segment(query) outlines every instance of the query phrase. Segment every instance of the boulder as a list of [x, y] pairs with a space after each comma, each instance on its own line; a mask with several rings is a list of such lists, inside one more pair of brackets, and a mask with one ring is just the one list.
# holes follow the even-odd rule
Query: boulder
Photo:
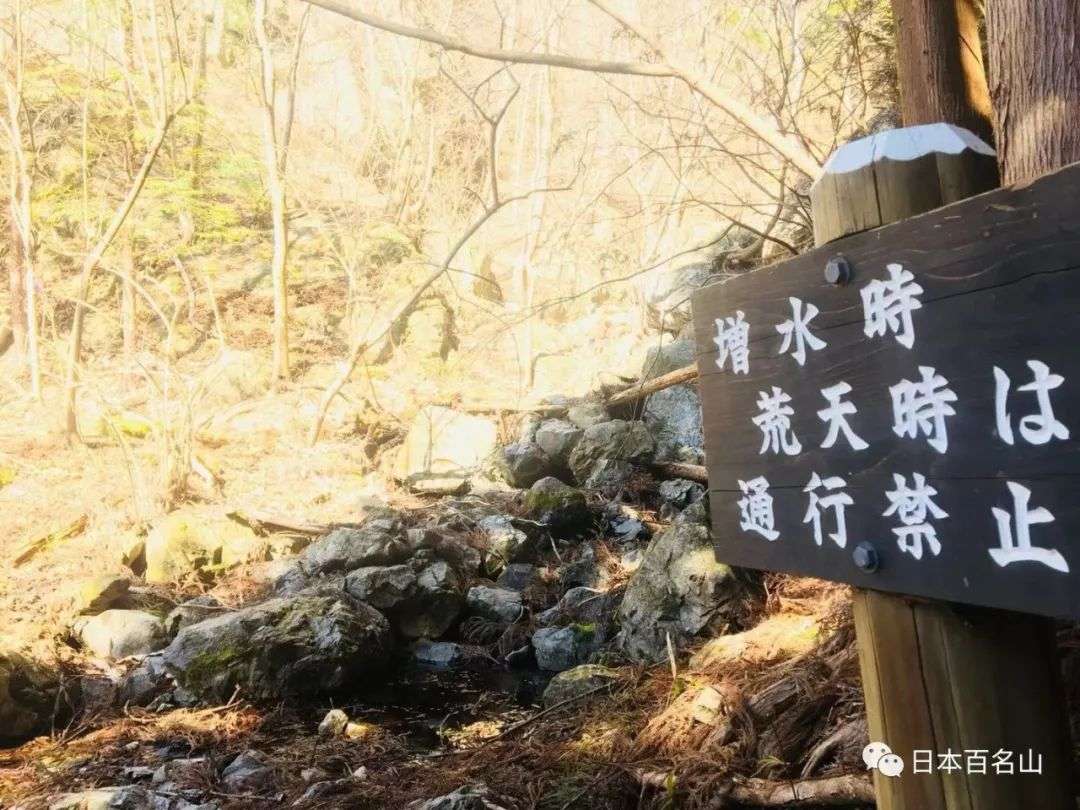
[[186, 601], [176, 606], [166, 617], [164, 624], [166, 631], [170, 638], [174, 636], [183, 628], [220, 614], [225, 610], [217, 599], [207, 593]]
[[655, 536], [646, 549], [640, 566], [629, 581], [619, 613], [621, 628], [618, 639], [621, 647], [633, 660], [657, 662], [667, 657], [666, 634], [678, 645], [706, 629], [726, 625], [744, 596], [731, 568], [716, 561], [704, 504], [700, 501], [685, 510], [671, 526]]
[[641, 379], [650, 380], [693, 364], [696, 359], [696, 346], [694, 340], [687, 338], [681, 338], [661, 345], [649, 347], [641, 372]]
[[569, 465], [577, 481], [583, 483], [588, 480], [598, 462], [602, 460], [616, 460], [635, 463], [644, 463], [650, 460], [655, 448], [655, 443], [645, 424], [639, 421], [610, 420], [592, 425], [584, 429], [582, 435], [569, 459]]
[[338, 692], [347, 686], [353, 688], [385, 667], [392, 648], [388, 621], [374, 608], [350, 599], [327, 595], [277, 598], [183, 628], [162, 654], [166, 667], [180, 685], [203, 699], [227, 701], [239, 685], [245, 697], [255, 700], [277, 700], [290, 696], [313, 696]]
[[126, 606], [129, 596], [130, 580], [126, 577], [105, 574], [86, 580], [79, 586], [75, 601], [76, 612], [83, 615], [92, 615], [100, 613], [108, 609]]
[[74, 626], [74, 633], [83, 648], [93, 655], [102, 658], [118, 659], [130, 656], [147, 654], [159, 650], [168, 643], [164, 625], [158, 617], [146, 612], [137, 610], [111, 609], [90, 617], [79, 619]]
[[601, 687], [612, 687], [618, 682], [618, 673], [614, 670], [600, 665], [584, 664], [558, 673], [550, 681], [543, 694], [543, 705], [549, 708], [555, 705], [579, 698], [588, 693], [605, 691]]
[[413, 659], [422, 666], [440, 669], [454, 668], [465, 664], [471, 657], [467, 649], [458, 643], [421, 639], [412, 646]]
[[496, 583], [499, 587], [519, 591], [524, 591], [541, 580], [541, 570], [535, 565], [524, 563], [516, 563], [505, 566]]
[[593, 425], [610, 420], [610, 417], [602, 404], [594, 401], [587, 401], [572, 406], [568, 409], [567, 416], [568, 421], [578, 428], [585, 429]]
[[558, 578], [561, 585], [565, 588], [571, 588], [580, 586], [595, 587], [602, 581], [603, 577], [592, 546], [586, 544], [577, 558], [560, 566], [558, 570]]
[[535, 442], [550, 459], [562, 467], [566, 467], [570, 455], [582, 435], [583, 430], [568, 420], [556, 419], [548, 419], [541, 423], [535, 433]]
[[536, 544], [533, 538], [523, 530], [515, 526], [510, 515], [493, 515], [484, 518], [477, 524], [477, 529], [482, 535], [487, 554], [486, 565], [489, 574], [493, 575], [509, 564], [522, 562], [533, 557], [536, 552]]
[[29, 657], [13, 650], [0, 648], [0, 745], [15, 745], [36, 734], [47, 730], [53, 716], [58, 686], [58, 678]]
[[597, 628], [597, 633], [600, 637], [610, 624], [619, 602], [619, 593], [584, 586], [568, 589], [556, 606], [539, 614], [537, 618], [540, 625], [549, 625], [568, 620], [575, 623], [593, 625]]
[[414, 489], [422, 491], [455, 492], [464, 489], [473, 475], [482, 471], [485, 462], [497, 448], [497, 426], [493, 420], [465, 414], [440, 406], [425, 406], [416, 416], [397, 455], [394, 470], [394, 477]]
[[406, 806], [406, 810], [505, 810], [507, 809], [491, 800], [488, 789], [480, 784], [476, 786], [464, 786], [446, 795], [425, 801], [421, 800], [413, 802]]
[[662, 502], [660, 516], [667, 520], [672, 520], [678, 513], [688, 506], [704, 497], [706, 490], [702, 484], [685, 479], [678, 478], [662, 482], [657, 491]]
[[584, 489], [599, 492], [604, 498], [616, 498], [629, 482], [634, 470], [633, 465], [626, 460], [605, 458], [597, 461], [592, 468], [589, 475], [582, 484]]
[[358, 527], [344, 527], [335, 529], [312, 544], [302, 553], [298, 561], [299, 566], [305, 573], [313, 575], [352, 571], [363, 566], [385, 566], [403, 562], [410, 557], [410, 549], [404, 525], [395, 513], [386, 511], [371, 516]]
[[207, 573], [247, 562], [268, 560], [269, 546], [266, 540], [258, 537], [248, 528], [225, 517], [181, 511], [170, 514], [156, 523], [147, 536], [144, 547], [145, 571], [144, 577], [148, 583], [170, 583], [191, 574]]
[[407, 563], [394, 566], [378, 567], [362, 567], [350, 573], [345, 579], [344, 589], [356, 599], [376, 607], [388, 617], [395, 630], [406, 638], [437, 638], [447, 632], [456, 621], [464, 605], [462, 582], [446, 561], [432, 559], [428, 553], [421, 553]]
[[656, 460], [694, 464], [701, 464], [704, 460], [704, 436], [702, 422], [701, 402], [696, 388], [686, 385], [677, 385], [654, 393], [645, 400], [643, 419], [656, 441]]
[[467, 593], [467, 602], [469, 610], [472, 614], [494, 621], [509, 623], [517, 621], [524, 613], [521, 592], [502, 588], [483, 586], [473, 586]]
[[547, 526], [549, 530], [558, 535], [573, 534], [587, 529], [591, 521], [591, 516], [584, 493], [553, 477], [546, 477], [536, 482], [525, 495], [525, 505], [529, 515], [535, 520]]
[[531, 638], [538, 666], [544, 670], [558, 672], [570, 669], [586, 662], [596, 647], [595, 630], [594, 626], [574, 624], [566, 627], [551, 627], [538, 629]]
[[701, 261], [674, 268], [664, 268], [648, 275], [644, 282], [644, 292], [646, 321], [651, 328], [677, 334], [690, 323], [691, 317], [690, 297], [695, 291], [710, 282], [713, 262]]
[[502, 475], [511, 486], [518, 488], [526, 488], [553, 471], [555, 466], [552, 460], [537, 444], [530, 442], [518, 442], [503, 447], [497, 456], [497, 465]]
[[264, 754], [256, 750], [248, 750], [238, 755], [222, 772], [221, 781], [228, 792], [234, 794], [253, 794], [266, 793], [272, 787], [275, 780], [275, 773]]

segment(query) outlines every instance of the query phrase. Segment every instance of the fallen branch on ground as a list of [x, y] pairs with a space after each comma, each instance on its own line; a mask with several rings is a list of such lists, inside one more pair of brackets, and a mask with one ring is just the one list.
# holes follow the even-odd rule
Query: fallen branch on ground
[[84, 514], [62, 528], [31, 540], [27, 542], [17, 551], [13, 560], [13, 565], [18, 566], [26, 562], [42, 551], [58, 542], [74, 537], [82, 533], [88, 525], [88, 516]]
[[[869, 777], [861, 774], [847, 775], [785, 781], [778, 781], [753, 778], [731, 781], [725, 797], [735, 803], [757, 807], [788, 808], [834, 806], [852, 806], [862, 804], [873, 804], [875, 800], [873, 785]], [[639, 772], [634, 775], [642, 785], [659, 790], [668, 790], [668, 774], [661, 772]]]
[[697, 379], [698, 371], [695, 363], [660, 376], [634, 384], [629, 388], [610, 397], [606, 400], [605, 405], [609, 408], [633, 402], [670, 387], [692, 381]]
[[658, 462], [651, 465], [653, 469], [669, 477], [673, 477], [682, 478], [708, 485], [708, 472], [706, 467], [699, 465], [671, 462]]

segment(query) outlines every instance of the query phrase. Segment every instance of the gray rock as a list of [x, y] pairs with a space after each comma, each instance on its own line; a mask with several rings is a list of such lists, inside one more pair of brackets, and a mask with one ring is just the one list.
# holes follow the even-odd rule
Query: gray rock
[[262, 753], [256, 750], [247, 750], [236, 757], [222, 772], [221, 780], [224, 787], [231, 793], [250, 794], [264, 793], [273, 787], [275, 776], [274, 770]]
[[646, 319], [651, 328], [676, 334], [691, 321], [690, 297], [695, 291], [709, 282], [711, 278], [712, 262], [702, 261], [675, 268], [660, 270], [650, 274], [647, 281], [648, 285], [644, 290]]
[[679, 339], [657, 346], [651, 346], [647, 351], [641, 374], [642, 380], [650, 380], [692, 364], [696, 361], [696, 349], [695, 342], [691, 339]]
[[537, 481], [525, 495], [525, 505], [531, 518], [545, 525], [556, 535], [571, 534], [586, 530], [591, 522], [591, 516], [584, 493], [553, 477], [547, 477]]
[[678, 385], [662, 390], [651, 395], [645, 401], [643, 419], [656, 440], [656, 456], [657, 460], [699, 464], [704, 460], [704, 439], [700, 398], [696, 389], [686, 385]]
[[574, 560], [566, 563], [558, 569], [558, 578], [561, 585], [565, 588], [571, 588], [581, 586], [595, 587], [600, 583], [603, 577], [594, 552], [591, 546], [585, 546], [580, 555]]
[[298, 799], [291, 806], [296, 807], [305, 806], [325, 797], [344, 793], [352, 784], [353, 780], [349, 778], [334, 780], [325, 780], [312, 783]]
[[553, 677], [543, 693], [543, 704], [548, 707], [579, 698], [585, 694], [604, 691], [602, 687], [612, 687], [618, 682], [618, 675], [616, 671], [600, 665], [585, 664], [561, 672]]
[[438, 637], [447, 632], [456, 621], [464, 605], [461, 581], [445, 561], [435, 560], [427, 565], [427, 554], [422, 553], [406, 564], [383, 567], [365, 567], [355, 570], [346, 577], [344, 588], [350, 595], [379, 609], [388, 617], [395, 630], [407, 638]]
[[0, 745], [15, 745], [37, 733], [47, 730], [53, 716], [59, 681], [57, 675], [29, 657], [13, 650], [0, 648]]
[[570, 621], [575, 623], [596, 625], [597, 635], [606, 635], [606, 629], [610, 624], [619, 603], [619, 594], [587, 586], [579, 586], [567, 590], [557, 605], [538, 615], [538, 622], [542, 625], [549, 625], [561, 621]]
[[502, 588], [483, 586], [474, 586], [467, 592], [467, 602], [470, 612], [474, 614], [490, 620], [511, 623], [517, 621], [523, 614], [523, 606], [521, 592]]
[[345, 579], [345, 590], [358, 600], [367, 603], [385, 613], [414, 598], [417, 587], [417, 573], [412, 565], [406, 564], [390, 566], [381, 566], [361, 567], [351, 572]]
[[605, 408], [600, 403], [592, 401], [586, 401], [570, 407], [567, 414], [567, 420], [580, 429], [584, 429], [596, 424], [611, 420]]
[[510, 485], [519, 488], [526, 488], [553, 471], [554, 465], [550, 457], [535, 443], [518, 442], [503, 447], [497, 458], [498, 466], [503, 476]]
[[582, 484], [585, 489], [599, 492], [603, 497], [614, 498], [624, 489], [633, 473], [633, 465], [626, 460], [604, 458], [597, 461], [592, 468], [589, 475]]
[[514, 563], [507, 566], [500, 575], [496, 583], [499, 587], [522, 592], [540, 580], [540, 570], [537, 566], [525, 563]]
[[535, 434], [535, 442], [548, 457], [562, 466], [566, 465], [570, 455], [582, 435], [583, 430], [569, 421], [558, 419], [548, 419], [541, 423]]
[[164, 647], [168, 641], [164, 626], [159, 618], [147, 612], [134, 610], [111, 609], [90, 617], [77, 620], [73, 631], [84, 649], [97, 657], [115, 659], [151, 653]]
[[586, 662], [596, 646], [594, 628], [587, 625], [572, 625], [565, 627], [551, 627], [538, 629], [531, 638], [538, 666], [543, 670], [559, 672], [572, 668]]
[[629, 582], [619, 613], [621, 628], [618, 639], [620, 646], [633, 660], [655, 662], [666, 658], [666, 635], [670, 633], [673, 643], [679, 644], [714, 625], [718, 627], [726, 623], [742, 599], [741, 589], [730, 567], [716, 561], [704, 505], [699, 502], [686, 509], [675, 522], [652, 540], [646, 550], [640, 566]]
[[300, 563], [308, 574], [322, 574], [338, 571], [348, 572], [363, 566], [384, 566], [404, 562], [410, 555], [411, 551], [406, 539], [404, 528], [399, 518], [394, 513], [383, 513], [367, 519], [359, 528], [342, 528], [336, 529], [307, 548], [301, 556]]
[[569, 460], [569, 465], [577, 481], [582, 484], [588, 480], [598, 462], [602, 460], [615, 460], [637, 463], [644, 463], [650, 460], [655, 449], [655, 443], [645, 424], [639, 421], [611, 420], [586, 427]]
[[490, 574], [494, 574], [508, 564], [520, 562], [531, 558], [536, 553], [536, 544], [526, 532], [514, 525], [513, 520], [509, 515], [492, 515], [481, 520], [477, 528], [482, 533], [487, 552], [486, 567]]
[[251, 700], [274, 700], [289, 696], [311, 696], [336, 692], [347, 686], [353, 688], [384, 668], [392, 649], [388, 622], [374, 607], [333, 596], [300, 596], [274, 599], [184, 628], [164, 651], [164, 664], [181, 686], [208, 700], [229, 700], [237, 686]]
[[497, 804], [491, 800], [488, 789], [480, 784], [476, 786], [464, 786], [446, 795], [425, 801], [415, 801], [406, 806], [406, 810], [507, 810], [502, 806]]
[[453, 642], [434, 641], [422, 639], [413, 644], [412, 649], [413, 658], [419, 664], [423, 666], [441, 669], [453, 668], [465, 664], [470, 657], [467, 650], [461, 645]]
[[167, 634], [171, 637], [176, 635], [181, 629], [221, 613], [223, 609], [219, 601], [211, 595], [203, 595], [193, 598], [176, 606], [167, 616], [164, 623]]
[[118, 686], [115, 698], [118, 705], [147, 706], [168, 687], [167, 672], [164, 665], [163, 657], [159, 652], [146, 656], [122, 678]]
[[678, 512], [701, 499], [705, 494], [705, 487], [698, 483], [685, 479], [678, 478], [662, 482], [658, 488], [658, 493], [663, 503], [661, 507], [661, 517], [669, 520], [673, 519]]
[[339, 709], [330, 709], [318, 726], [318, 735], [332, 738], [341, 736], [344, 732], [349, 722], [349, 717], [345, 712]]

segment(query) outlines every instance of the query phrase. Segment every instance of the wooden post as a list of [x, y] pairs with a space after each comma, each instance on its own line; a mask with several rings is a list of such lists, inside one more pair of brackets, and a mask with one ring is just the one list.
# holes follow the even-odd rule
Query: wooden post
[[[1075, 809], [1065, 705], [1060, 688], [1052, 621], [1036, 616], [936, 602], [867, 590], [855, 591], [854, 612], [870, 739], [886, 743], [906, 760], [902, 777], [874, 776], [878, 810], [1058, 810]], [[993, 150], [968, 131], [941, 123], [884, 132], [844, 146], [831, 158], [811, 192], [815, 239], [819, 245], [858, 232], [906, 218], [997, 186], [997, 166]], [[1042, 757], [1041, 774], [996, 774], [991, 761], [998, 749], [1014, 752], [1012, 761], [1029, 750]], [[933, 774], [915, 774], [911, 754], [916, 750], [935, 752]], [[987, 775], [967, 773], [966, 751], [986, 751]], [[960, 755], [960, 770], [946, 772], [938, 767], [938, 757], [949, 752]]]

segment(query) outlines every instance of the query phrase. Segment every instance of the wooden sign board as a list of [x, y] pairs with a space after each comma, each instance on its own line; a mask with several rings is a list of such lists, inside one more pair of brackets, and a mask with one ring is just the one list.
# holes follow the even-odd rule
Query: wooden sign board
[[719, 560], [738, 566], [797, 573], [877, 589], [1055, 616], [1080, 617], [1080, 163], [1021, 187], [998, 190], [820, 247], [797, 258], [702, 289], [693, 300], [714, 536]]

